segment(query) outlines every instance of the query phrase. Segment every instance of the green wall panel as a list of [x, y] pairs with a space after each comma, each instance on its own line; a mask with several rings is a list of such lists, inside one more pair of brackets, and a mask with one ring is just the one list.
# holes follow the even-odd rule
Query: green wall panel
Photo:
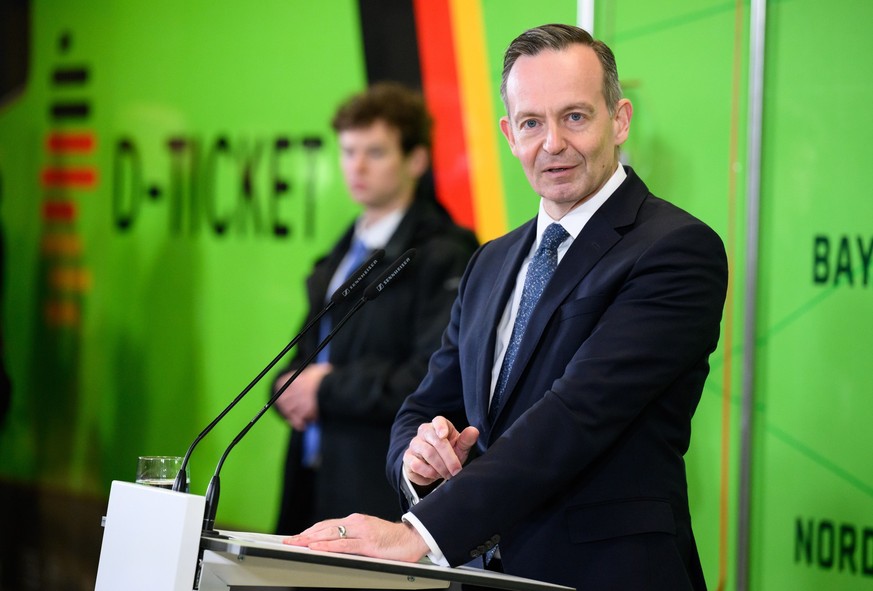
[[757, 360], [751, 588], [763, 589], [868, 589], [873, 582], [873, 467], [870, 461], [871, 437], [869, 418], [872, 414], [869, 335], [873, 332], [871, 261], [873, 257], [873, 205], [867, 195], [869, 140], [873, 117], [865, 107], [873, 98], [870, 61], [861, 57], [873, 52], [873, 42], [863, 29], [873, 16], [873, 4], [849, 1], [827, 4], [805, 0], [772, 2], [768, 13], [763, 140], [760, 320], [757, 335]]

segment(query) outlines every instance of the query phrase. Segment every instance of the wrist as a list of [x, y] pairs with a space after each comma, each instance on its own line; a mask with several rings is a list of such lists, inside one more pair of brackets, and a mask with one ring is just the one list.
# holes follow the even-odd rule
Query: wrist
[[414, 554], [417, 560], [419, 560], [430, 552], [430, 549], [424, 539], [416, 529], [409, 522], [404, 521], [400, 523], [404, 528], [406, 537], [409, 541], [409, 547]]

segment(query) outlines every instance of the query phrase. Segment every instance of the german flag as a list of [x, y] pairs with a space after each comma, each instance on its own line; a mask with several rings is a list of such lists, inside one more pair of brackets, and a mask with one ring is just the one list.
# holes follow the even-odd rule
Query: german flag
[[485, 33], [480, 0], [410, 0], [403, 2], [384, 0], [359, 0], [359, 6], [367, 76], [370, 83], [382, 80], [396, 80], [421, 89], [435, 121], [432, 152], [434, 183], [439, 200], [458, 223], [475, 230], [480, 240], [484, 241], [503, 234], [507, 228], [503, 183], [499, 163], [497, 123], [498, 117], [492, 106], [497, 89], [492, 87], [488, 57], [485, 50]]

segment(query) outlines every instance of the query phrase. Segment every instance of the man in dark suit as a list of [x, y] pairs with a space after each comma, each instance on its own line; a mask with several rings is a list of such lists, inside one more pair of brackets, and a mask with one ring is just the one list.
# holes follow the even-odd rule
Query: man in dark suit
[[[472, 233], [455, 225], [442, 207], [419, 184], [428, 169], [431, 121], [420, 94], [395, 83], [380, 83], [340, 105], [333, 122], [340, 146], [340, 164], [351, 198], [362, 206], [362, 213], [326, 256], [317, 262], [306, 284], [309, 303], [308, 320], [322, 309], [327, 299], [369, 252], [383, 247], [386, 255], [370, 276], [376, 277], [407, 249], [417, 248], [416, 262], [375, 302], [361, 309], [345, 326], [322, 353], [277, 400], [277, 408], [292, 428], [286, 461], [284, 487], [277, 532], [297, 532], [320, 519], [359, 510], [388, 519], [401, 515], [395, 492], [382, 475], [392, 421], [404, 398], [417, 386], [426, 372], [428, 357], [438, 348], [463, 269], [478, 244]], [[300, 344], [290, 367], [272, 384], [275, 392], [316, 348], [322, 336], [346, 314], [356, 297], [332, 309], [319, 331], [311, 330]]]
[[438, 562], [457, 566], [481, 555], [488, 568], [583, 589], [704, 590], [705, 583], [692, 532], [683, 457], [690, 442], [691, 421], [709, 370], [708, 357], [716, 347], [727, 284], [727, 261], [721, 240], [707, 225], [653, 195], [631, 168], [619, 164], [618, 148], [628, 135], [633, 106], [621, 94], [614, 58], [609, 48], [574, 26], [548, 25], [522, 33], [506, 50], [502, 90], [507, 113], [499, 125], [541, 201], [537, 218], [480, 248], [467, 267], [440, 350], [431, 359], [428, 375], [399, 411], [392, 432], [387, 472], [409, 504], [401, 523], [390, 523], [360, 515], [325, 521], [286, 542], [312, 548], [407, 560], [427, 555]]

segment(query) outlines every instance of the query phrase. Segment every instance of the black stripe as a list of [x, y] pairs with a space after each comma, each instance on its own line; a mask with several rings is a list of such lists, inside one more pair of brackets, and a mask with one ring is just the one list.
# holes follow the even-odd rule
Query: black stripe
[[71, 68], [58, 68], [54, 70], [52, 77], [53, 83], [57, 85], [63, 85], [76, 84], [74, 85], [84, 84], [88, 81], [89, 71], [85, 68], [73, 67]]
[[413, 6], [412, 0], [358, 0], [367, 75], [369, 83], [388, 80], [400, 82], [416, 89], [421, 89], [422, 84]]
[[[380, 81], [394, 81], [403, 83], [414, 89], [422, 90], [422, 77], [413, 3], [413, 0], [358, 0], [365, 63], [368, 83], [372, 84]], [[443, 206], [436, 200], [433, 173], [429, 168], [424, 176], [420, 179], [416, 191], [416, 199], [422, 198], [431, 201], [444, 211]]]
[[19, 98], [28, 84], [28, 73], [33, 56], [31, 47], [32, 43], [33, 31], [30, 2], [26, 0], [11, 1], [7, 0], [0, 0], [0, 107]]
[[55, 103], [51, 105], [50, 112], [51, 117], [56, 120], [65, 119], [83, 119], [90, 116], [90, 104], [85, 102], [68, 102], [66, 103]]

